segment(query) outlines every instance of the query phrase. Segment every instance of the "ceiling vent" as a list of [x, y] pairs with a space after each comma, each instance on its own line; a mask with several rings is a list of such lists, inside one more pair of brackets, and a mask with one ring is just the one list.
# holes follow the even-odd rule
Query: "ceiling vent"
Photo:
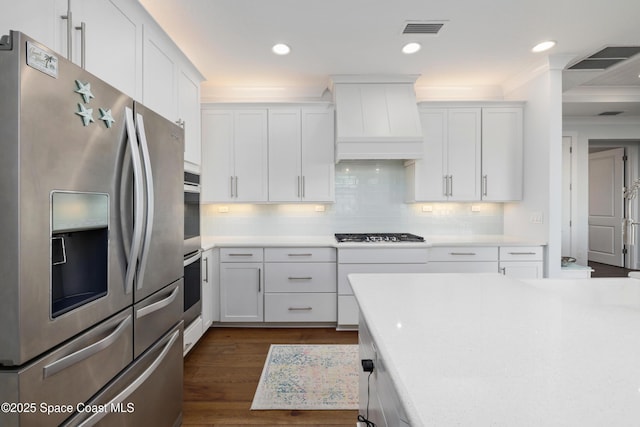
[[619, 47], [607, 47], [567, 68], [573, 70], [603, 70], [628, 59], [639, 53], [640, 53], [640, 46], [623, 46]]
[[409, 21], [406, 22], [402, 32], [402, 34], [437, 35], [441, 29], [444, 25], [444, 21]]
[[599, 113], [598, 116], [615, 116], [623, 113], [623, 111], [604, 111], [606, 112]]

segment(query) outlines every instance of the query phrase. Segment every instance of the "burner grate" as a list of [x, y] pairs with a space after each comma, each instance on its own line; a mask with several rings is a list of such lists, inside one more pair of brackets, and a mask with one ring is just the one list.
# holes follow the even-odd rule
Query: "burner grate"
[[394, 242], [424, 242], [424, 238], [420, 236], [408, 233], [336, 233], [335, 237], [338, 242], [353, 242], [374, 243], [383, 242], [381, 243]]

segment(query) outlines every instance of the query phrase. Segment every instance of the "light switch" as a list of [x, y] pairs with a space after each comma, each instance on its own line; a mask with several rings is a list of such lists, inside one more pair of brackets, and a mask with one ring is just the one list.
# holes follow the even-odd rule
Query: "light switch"
[[543, 213], [541, 212], [532, 212], [530, 216], [530, 222], [534, 224], [543, 224]]

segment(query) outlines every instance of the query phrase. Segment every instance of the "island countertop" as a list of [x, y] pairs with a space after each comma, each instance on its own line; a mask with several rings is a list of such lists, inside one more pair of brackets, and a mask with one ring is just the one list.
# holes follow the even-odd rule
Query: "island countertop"
[[365, 322], [375, 342], [379, 356], [383, 360], [411, 426], [638, 426], [640, 422], [640, 280], [629, 278], [605, 279], [520, 281], [497, 274], [351, 274], [349, 279]]

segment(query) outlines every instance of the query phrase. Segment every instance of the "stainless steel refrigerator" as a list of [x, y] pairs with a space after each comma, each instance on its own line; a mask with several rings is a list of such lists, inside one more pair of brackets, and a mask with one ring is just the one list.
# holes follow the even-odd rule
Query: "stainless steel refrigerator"
[[0, 425], [5, 426], [110, 425], [179, 425], [181, 418], [182, 384], [183, 228], [183, 130], [22, 33], [13, 31], [0, 42], [0, 214], [3, 239], [0, 254], [0, 401], [11, 404], [0, 412]]

